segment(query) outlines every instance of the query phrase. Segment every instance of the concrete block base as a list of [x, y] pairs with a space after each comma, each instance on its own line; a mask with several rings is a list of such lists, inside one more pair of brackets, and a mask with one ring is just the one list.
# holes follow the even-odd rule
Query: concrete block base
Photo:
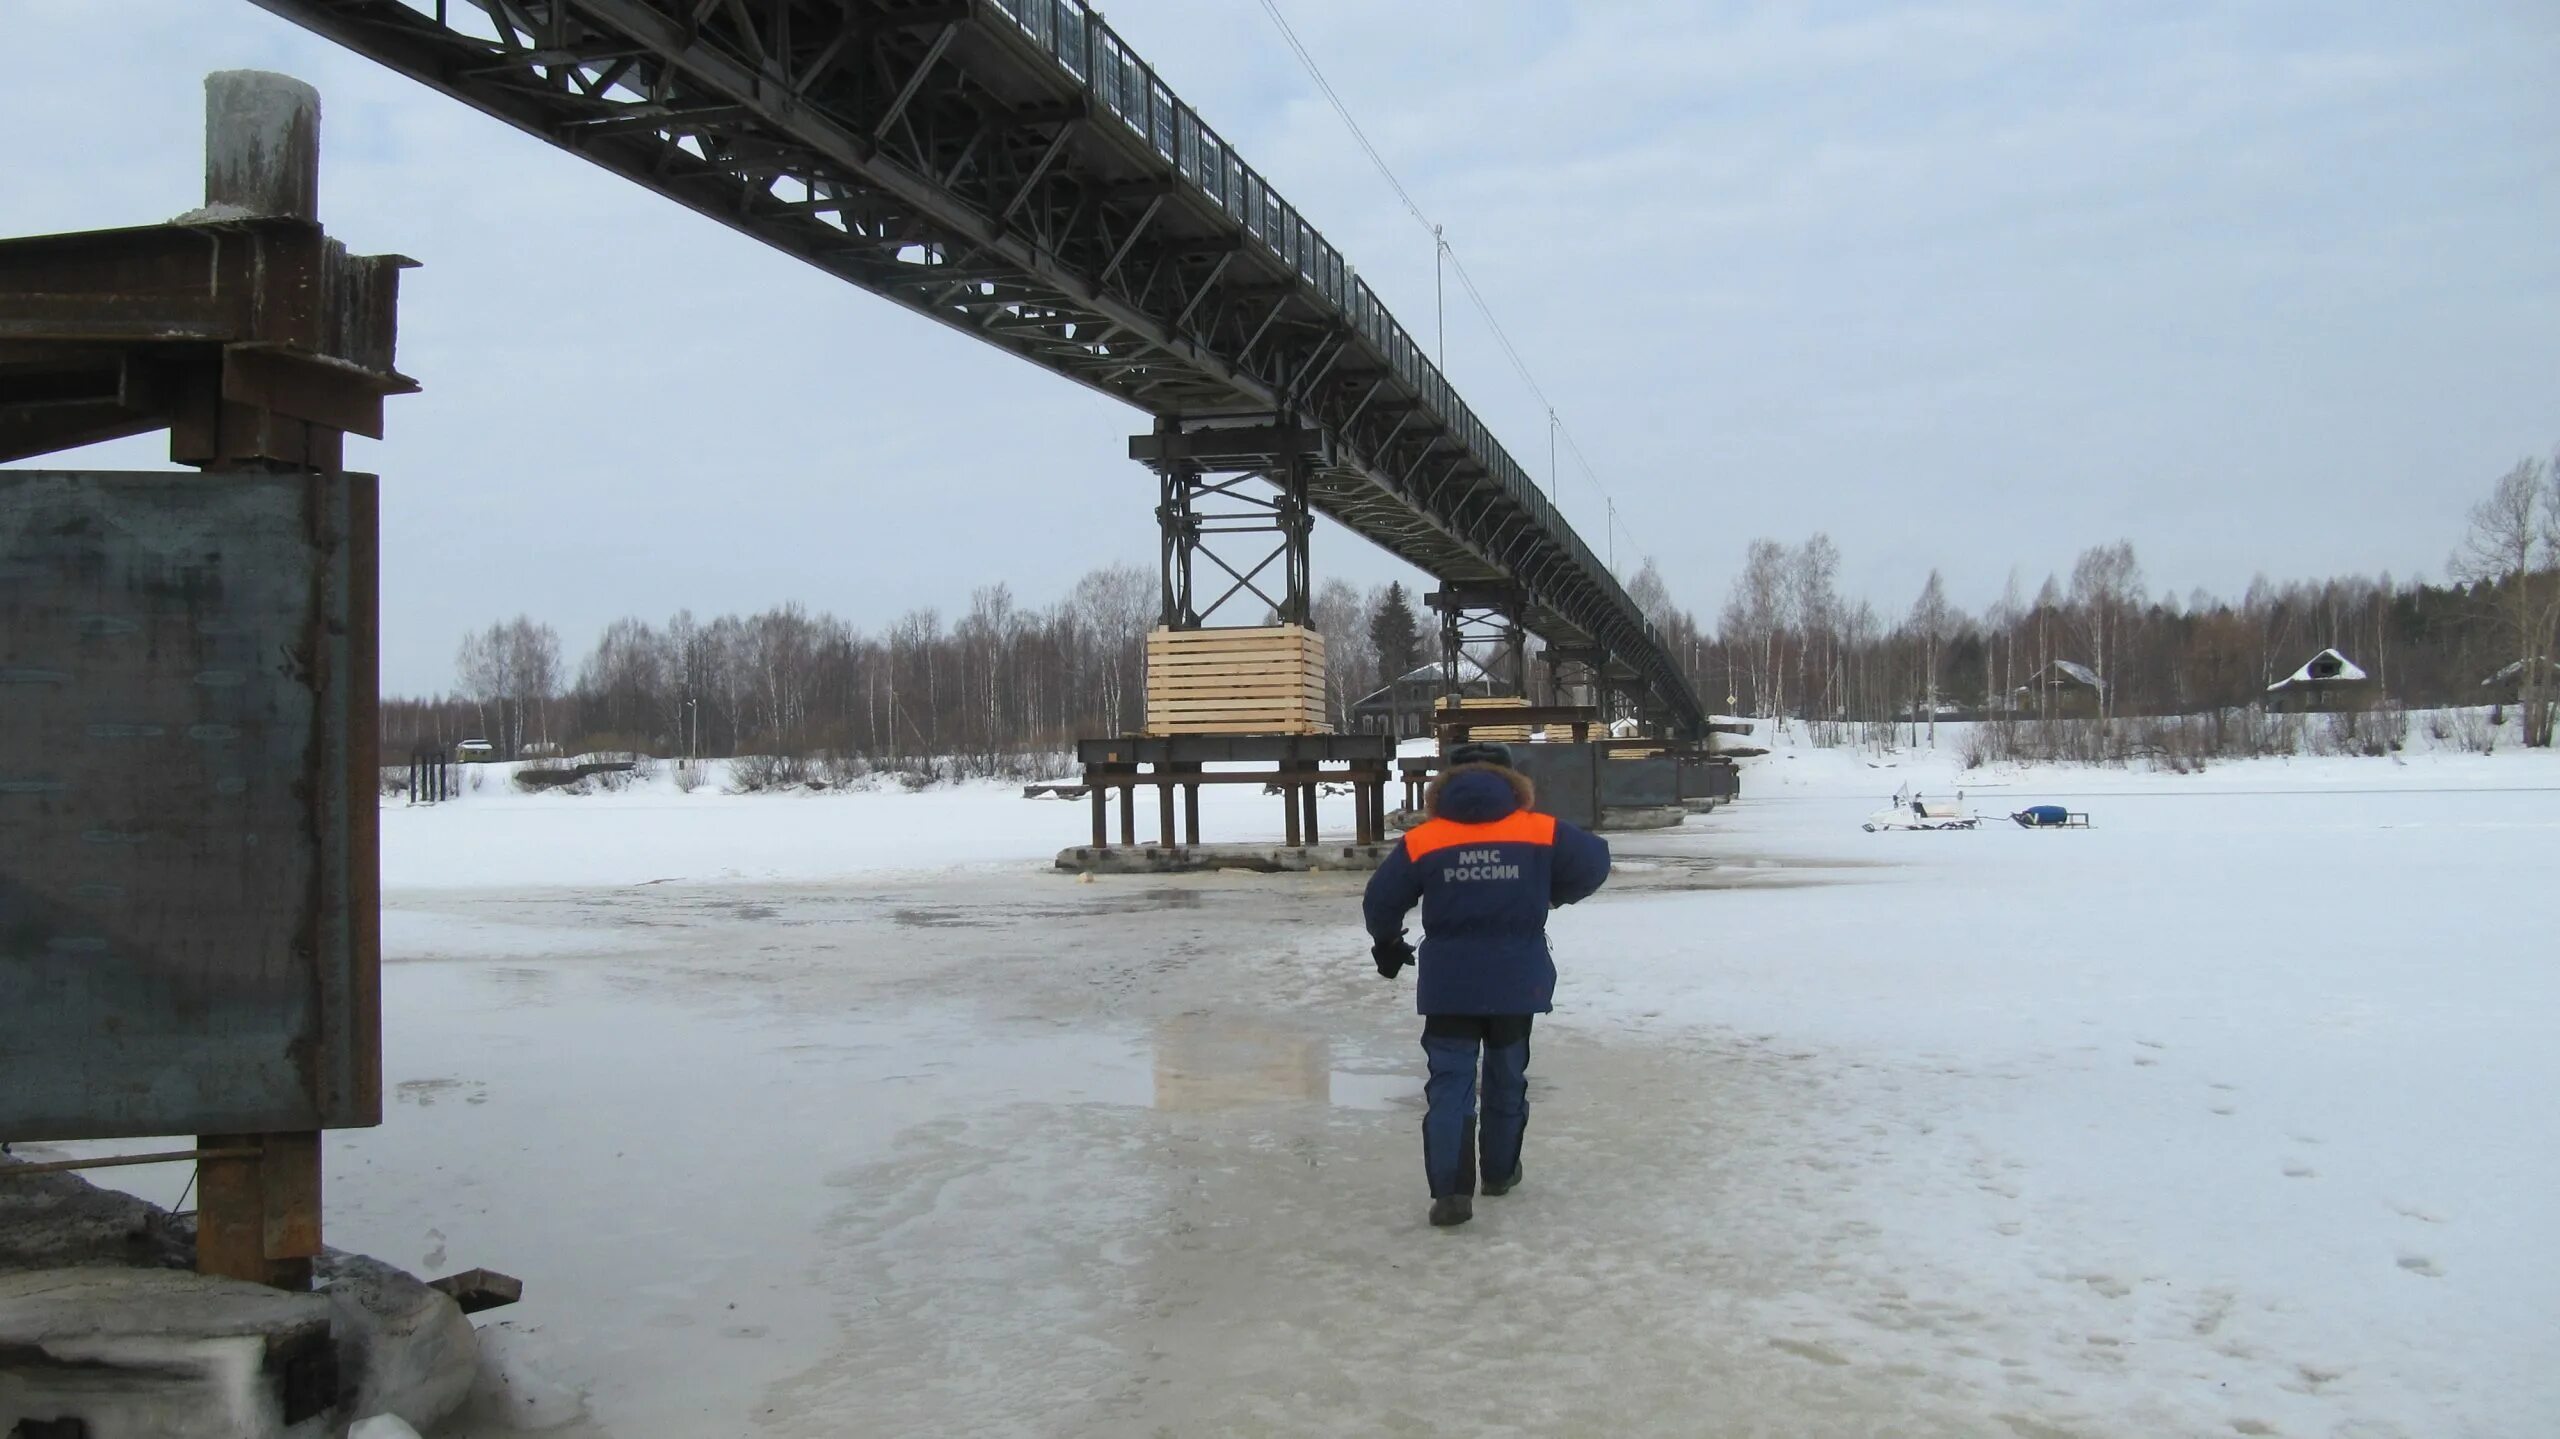
[[332, 1339], [332, 1301], [321, 1293], [287, 1293], [240, 1281], [169, 1270], [92, 1267], [0, 1275], [0, 1409], [0, 1415], [47, 1425], [73, 1419], [91, 1439], [271, 1439], [321, 1439], [341, 1426], [339, 1357]]
[[1663, 829], [1677, 827], [1688, 817], [1689, 811], [1684, 805], [1608, 807], [1601, 809], [1599, 829], [1605, 832]]
[[342, 1434], [350, 1420], [389, 1414], [417, 1429], [431, 1428], [464, 1401], [479, 1370], [478, 1335], [454, 1299], [395, 1268], [361, 1256], [326, 1249], [316, 1263], [317, 1290], [296, 1293], [192, 1272], [192, 1226], [132, 1196], [59, 1172], [0, 1176], [0, 1434], [80, 1433], [87, 1439], [321, 1439]]
[[1393, 847], [1392, 843], [1362, 845], [1343, 841], [1291, 847], [1279, 844], [1205, 844], [1193, 846], [1077, 847], [1061, 851], [1054, 864], [1061, 871], [1100, 875], [1152, 875], [1240, 870], [1264, 873], [1365, 872], [1376, 870]]

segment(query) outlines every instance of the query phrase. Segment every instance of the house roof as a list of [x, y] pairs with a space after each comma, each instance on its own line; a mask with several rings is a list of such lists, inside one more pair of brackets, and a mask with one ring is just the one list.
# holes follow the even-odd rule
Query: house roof
[[2094, 689], [2103, 688], [2103, 682], [2100, 676], [2087, 666], [2071, 660], [2057, 659], [2052, 662], [2052, 668], [2062, 672], [2070, 678]]
[[[2368, 680], [2368, 674], [2333, 647], [2319, 652], [2291, 675], [2268, 686], [2270, 692], [2297, 685], [2358, 682]], [[2335, 661], [2335, 669], [2327, 673], [2315, 673], [2325, 659]]]
[[[2483, 686], [2487, 686], [2518, 679], [2522, 676], [2527, 663], [2527, 659], [2520, 659], [2509, 663], [2481, 682]], [[2553, 667], [2550, 659], [2537, 657], [2534, 662], [2547, 671]]]
[[[1354, 713], [1383, 710], [1391, 705], [1394, 691], [1409, 686], [1428, 686], [1436, 693], [1447, 693], [1445, 664], [1435, 661], [1414, 668], [1398, 678], [1359, 698], [1353, 705]], [[1491, 683], [1481, 675], [1461, 682], [1457, 692], [1467, 695], [1481, 695], [1491, 693]]]

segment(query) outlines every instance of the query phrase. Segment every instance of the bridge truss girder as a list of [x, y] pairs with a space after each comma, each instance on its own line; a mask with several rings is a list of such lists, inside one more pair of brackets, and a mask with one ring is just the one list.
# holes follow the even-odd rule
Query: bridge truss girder
[[[1326, 437], [1326, 458], [1306, 473], [1306, 503], [1449, 584], [1516, 583], [1537, 598], [1521, 621], [1549, 642], [1605, 644], [1683, 726], [1705, 723], [1684, 676], [1621, 587], [1335, 253], [1087, 10], [1019, 0], [257, 0], [253, 2], [564, 149], [911, 310], [1158, 416], [1285, 412]], [[1083, 28], [1069, 37], [1054, 16], [1072, 12]]]

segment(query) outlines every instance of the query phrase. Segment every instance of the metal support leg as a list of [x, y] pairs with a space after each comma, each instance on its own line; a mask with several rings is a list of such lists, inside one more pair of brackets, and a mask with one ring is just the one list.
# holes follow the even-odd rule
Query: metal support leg
[[1154, 776], [1158, 800], [1158, 832], [1161, 847], [1170, 850], [1179, 847], [1175, 811], [1175, 782], [1164, 766], [1159, 766]]
[[[1201, 785], [1195, 781], [1183, 786], [1184, 798], [1186, 843], [1195, 847], [1200, 844], [1200, 799]], [[1186, 771], [1196, 773], [1202, 768], [1197, 765], [1186, 765]]]
[[1284, 807], [1285, 820], [1284, 843], [1293, 848], [1302, 845], [1300, 801], [1295, 784], [1294, 765], [1282, 764], [1279, 781]]
[[1318, 809], [1321, 785], [1320, 772], [1312, 764], [1306, 767], [1306, 779], [1300, 791], [1304, 816], [1303, 827], [1306, 844], [1313, 846], [1319, 842]]
[[1119, 809], [1121, 845], [1126, 848], [1136, 848], [1136, 838], [1134, 793], [1136, 781], [1133, 773], [1119, 778]]
[[1108, 794], [1101, 772], [1089, 767], [1085, 773], [1091, 812], [1092, 843], [1095, 848], [1107, 848], [1109, 844], [1108, 811]]

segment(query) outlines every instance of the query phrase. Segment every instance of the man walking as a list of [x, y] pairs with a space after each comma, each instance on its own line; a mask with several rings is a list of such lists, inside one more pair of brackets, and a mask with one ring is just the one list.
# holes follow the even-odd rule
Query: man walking
[[1534, 789], [1505, 745], [1464, 743], [1450, 752], [1450, 767], [1431, 790], [1428, 821], [1409, 832], [1366, 886], [1364, 917], [1378, 971], [1392, 980], [1416, 954], [1404, 937], [1404, 919], [1418, 901], [1424, 911], [1417, 1008], [1426, 1017], [1422, 1042], [1429, 1064], [1424, 1153], [1435, 1227], [1471, 1220], [1478, 1175], [1477, 1074], [1482, 1062], [1481, 1176], [1487, 1197], [1505, 1195], [1523, 1179], [1520, 1155], [1528, 1110], [1525, 1075], [1533, 1017], [1551, 1010], [1556, 974], [1544, 933], [1549, 909], [1586, 898], [1602, 886], [1611, 867], [1608, 845], [1590, 832], [1533, 811]]

